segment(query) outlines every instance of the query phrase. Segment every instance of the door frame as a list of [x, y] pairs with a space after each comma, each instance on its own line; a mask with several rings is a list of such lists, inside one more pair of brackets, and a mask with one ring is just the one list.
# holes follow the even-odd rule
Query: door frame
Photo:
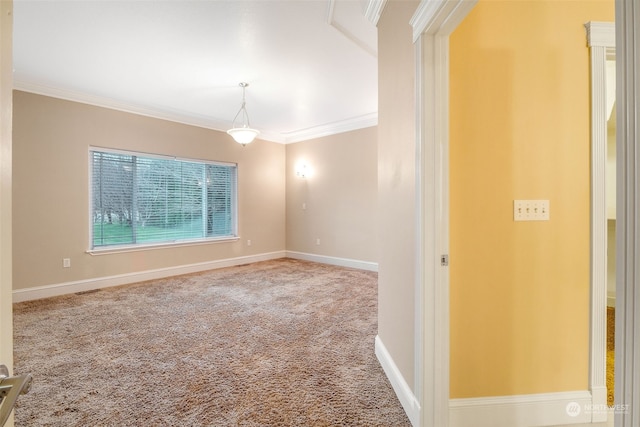
[[[478, 0], [434, 1], [422, 0], [411, 21], [416, 55], [417, 166], [418, 228], [418, 268], [416, 284], [416, 297], [419, 306], [416, 315], [416, 376], [415, 381], [416, 397], [421, 404], [421, 426], [447, 426], [449, 411], [449, 274], [447, 265], [441, 265], [441, 257], [448, 253], [448, 216], [449, 186], [448, 180], [449, 72], [448, 67], [449, 37], [476, 4]], [[606, 164], [606, 121], [594, 120], [605, 117], [605, 104], [592, 104], [592, 144], [594, 149], [592, 157], [592, 204], [591, 287], [590, 362], [589, 383], [593, 405], [607, 404], [606, 379], [606, 216], [604, 184], [604, 168]], [[599, 25], [592, 23], [588, 28], [592, 67], [592, 96], [604, 99], [604, 79], [593, 78], [604, 72], [607, 50], [615, 47], [615, 39], [611, 36], [612, 24]], [[593, 414], [593, 422], [606, 421], [606, 413]], [[616, 386], [620, 385], [617, 377], [622, 376], [620, 368], [616, 374]], [[618, 234], [625, 233], [627, 228], [620, 227]], [[603, 131], [605, 144], [601, 144]], [[618, 289], [622, 280], [618, 279]]]
[[449, 37], [476, 4], [478, 0], [422, 0], [410, 22], [413, 29], [413, 40], [415, 48], [416, 140], [416, 163], [417, 231], [418, 236], [416, 286], [417, 310], [415, 316], [416, 339], [415, 346], [415, 395], [420, 405], [420, 425], [426, 427], [447, 427], [449, 423], [449, 284], [448, 258], [445, 263], [442, 256], [448, 257], [449, 236]]
[[[587, 44], [590, 50], [591, 100], [591, 242], [590, 255], [591, 259], [590, 286], [591, 291], [590, 306], [590, 357], [589, 386], [594, 407], [606, 407], [607, 401], [606, 371], [607, 273], [607, 222], [606, 175], [607, 153], [607, 114], [606, 61], [611, 55], [615, 55], [615, 23], [590, 21], [584, 25], [587, 31]], [[605, 411], [593, 411], [592, 422], [604, 422], [608, 419]]]
[[[0, 1], [0, 363], [7, 366], [11, 374], [13, 370], [13, 331], [12, 308], [12, 108], [13, 70], [12, 48], [13, 32], [13, 1]], [[13, 427], [13, 413], [6, 422], [6, 427]]]
[[[416, 396], [421, 405], [421, 426], [448, 427], [449, 399], [449, 270], [440, 265], [440, 256], [448, 252], [448, 37], [475, 5], [477, 0], [422, 0], [412, 20], [416, 58], [416, 110], [417, 114], [416, 145], [417, 160], [418, 266], [416, 285], [417, 310], [416, 315], [416, 371], [415, 386]], [[622, 0], [615, 3], [616, 12], [617, 72], [617, 210], [616, 362], [615, 385], [616, 404], [624, 405], [615, 414], [615, 426], [630, 427], [640, 424], [640, 367], [635, 362], [640, 355], [640, 323], [633, 320], [640, 317], [640, 301], [634, 301], [640, 293], [640, 208], [635, 202], [640, 199], [640, 183], [635, 182], [635, 177], [640, 171], [640, 151], [636, 146], [640, 133], [640, 106], [635, 103], [640, 97], [640, 33], [633, 31], [640, 22], [640, 7], [631, 0]], [[602, 395], [598, 368], [602, 363], [594, 352], [596, 346], [594, 335], [603, 323], [592, 317], [591, 332], [592, 336], [590, 386], [594, 394]], [[596, 307], [606, 307], [606, 284], [601, 303]], [[596, 303], [592, 301], [592, 312]]]
[[640, 104], [640, 32], [636, 31], [640, 23], [640, 4], [635, 0], [621, 0], [615, 2], [616, 64], [616, 181], [616, 309], [615, 400], [616, 407], [615, 420], [615, 427], [631, 427], [640, 425], [640, 366], [637, 362], [640, 358], [640, 313], [640, 219], [640, 205], [640, 182], [636, 181], [640, 170], [640, 151], [638, 145], [640, 134]]

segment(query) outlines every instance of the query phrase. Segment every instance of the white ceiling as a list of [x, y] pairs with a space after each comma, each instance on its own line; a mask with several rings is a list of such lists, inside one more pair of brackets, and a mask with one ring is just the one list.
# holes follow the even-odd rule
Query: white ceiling
[[252, 126], [260, 130], [262, 139], [286, 143], [374, 125], [377, 121], [377, 35], [375, 26], [365, 18], [366, 0], [124, 0], [14, 0], [14, 82], [17, 89], [153, 116], [220, 130], [228, 129], [241, 104], [242, 91], [238, 82], [248, 82], [246, 105]]

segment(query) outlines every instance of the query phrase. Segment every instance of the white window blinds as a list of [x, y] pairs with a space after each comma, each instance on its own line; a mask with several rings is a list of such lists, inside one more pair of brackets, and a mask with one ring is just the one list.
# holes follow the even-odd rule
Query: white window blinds
[[236, 217], [237, 181], [237, 165], [230, 164], [177, 159], [145, 154], [90, 150], [91, 174], [91, 217], [92, 229], [91, 248], [138, 245], [212, 239], [231, 238], [237, 235]]

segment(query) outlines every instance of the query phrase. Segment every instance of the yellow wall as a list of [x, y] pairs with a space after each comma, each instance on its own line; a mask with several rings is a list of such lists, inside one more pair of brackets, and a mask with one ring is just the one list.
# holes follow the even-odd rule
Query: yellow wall
[[[589, 340], [589, 158], [589, 63], [584, 23], [591, 20], [614, 21], [614, 1], [499, 1], [481, 0], [451, 37], [450, 177], [451, 247], [451, 398], [459, 398], [584, 390], [588, 388]], [[514, 199], [550, 199], [550, 222], [513, 222], [512, 205]]]

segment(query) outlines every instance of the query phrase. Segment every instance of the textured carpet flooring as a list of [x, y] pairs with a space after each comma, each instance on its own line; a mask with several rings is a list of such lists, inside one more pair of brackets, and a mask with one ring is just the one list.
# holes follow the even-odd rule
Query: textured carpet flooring
[[410, 426], [408, 420], [374, 356], [374, 338], [377, 332], [377, 277], [375, 273], [286, 259], [282, 259], [85, 293], [14, 304], [15, 373], [32, 372], [34, 380], [30, 393], [20, 397], [16, 412], [16, 426]]

